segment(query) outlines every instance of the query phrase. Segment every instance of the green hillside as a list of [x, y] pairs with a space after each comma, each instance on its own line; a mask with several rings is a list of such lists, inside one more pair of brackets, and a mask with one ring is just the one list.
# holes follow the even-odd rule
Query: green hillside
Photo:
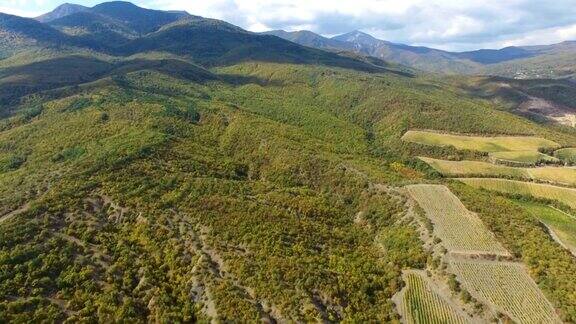
[[[129, 15], [113, 18], [131, 22], [124, 25], [142, 33], [111, 49], [94, 36], [92, 45], [26, 48], [0, 62], [0, 322], [397, 322], [401, 319], [393, 299], [405, 284], [401, 273], [406, 269], [434, 270], [444, 269], [438, 255], [443, 245], [423, 245], [423, 231], [433, 228], [403, 190], [404, 185], [418, 183], [445, 183], [473, 211], [478, 212], [487, 229], [512, 253], [511, 260], [523, 264], [562, 319], [569, 323], [576, 320], [575, 280], [576, 260], [548, 237], [547, 230], [507, 198], [443, 179], [417, 156], [470, 160], [483, 156], [481, 152], [401, 141], [406, 131], [415, 129], [486, 136], [521, 135], [540, 137], [567, 147], [576, 146], [576, 132], [517, 116], [482, 96], [476, 96], [453, 80], [409, 73], [408, 69], [296, 45], [273, 36], [255, 35], [227, 23], [191, 16], [173, 22], [174, 15], [133, 9]], [[502, 316], [481, 303], [478, 307], [481, 320]], [[153, 13], [165, 18], [165, 25], [155, 26]], [[50, 29], [77, 40], [78, 36]], [[438, 244], [439, 237], [428, 238]]]

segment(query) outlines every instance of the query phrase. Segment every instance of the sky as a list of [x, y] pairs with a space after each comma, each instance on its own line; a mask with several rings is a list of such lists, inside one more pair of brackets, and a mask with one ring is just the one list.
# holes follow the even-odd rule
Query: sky
[[[221, 19], [255, 32], [277, 29], [292, 31], [306, 29], [327, 36], [331, 36], [355, 30], [361, 30], [381, 39], [404, 44], [425, 46], [454, 51], [462, 51], [483, 48], [499, 48], [510, 46], [550, 44], [568, 40], [576, 40], [576, 0], [369, 0], [133, 0], [135, 4], [148, 8], [166, 10], [185, 10], [192, 14], [207, 17]], [[61, 0], [0, 0], [0, 12], [32, 17], [51, 10], [65, 1]], [[81, 0], [69, 2], [91, 6], [103, 1]]]

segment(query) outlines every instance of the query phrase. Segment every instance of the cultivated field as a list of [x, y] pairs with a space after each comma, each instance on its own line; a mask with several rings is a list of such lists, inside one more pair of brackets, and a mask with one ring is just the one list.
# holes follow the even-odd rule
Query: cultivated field
[[570, 167], [548, 167], [526, 168], [519, 168], [500, 165], [496, 165], [491, 163], [479, 161], [449, 161], [423, 157], [419, 158], [436, 170], [446, 176], [456, 177], [469, 176], [507, 177], [526, 179], [531, 179], [572, 186], [576, 186], [576, 168]]
[[411, 271], [404, 274], [404, 279], [407, 285], [403, 294], [400, 311], [406, 323], [463, 323], [467, 323], [467, 318], [445, 300], [433, 288], [429, 282], [418, 273]]
[[485, 152], [518, 151], [537, 151], [541, 148], [558, 148], [559, 144], [549, 140], [537, 137], [523, 136], [500, 136], [494, 137], [472, 136], [444, 134], [435, 132], [425, 131], [407, 131], [402, 138], [405, 141], [428, 145], [443, 146], [453, 146], [458, 149], [463, 149], [480, 151]]
[[576, 164], [576, 148], [566, 148], [564, 149], [560, 149], [554, 152], [554, 156], [559, 159], [567, 163], [574, 164]]
[[537, 180], [553, 182], [572, 186], [576, 186], [576, 168], [572, 167], [543, 167], [539, 168], [527, 168], [525, 169], [531, 178]]
[[474, 187], [487, 189], [505, 193], [527, 195], [540, 198], [556, 200], [569, 206], [572, 208], [576, 208], [576, 189], [566, 188], [543, 184], [501, 179], [477, 178], [462, 178], [458, 180]]
[[492, 176], [499, 177], [503, 176], [523, 178], [527, 178], [528, 176], [524, 169], [505, 166], [479, 161], [452, 161], [442, 160], [424, 157], [418, 157], [439, 172], [446, 176], [468, 176], [473, 175]]
[[453, 270], [464, 285], [471, 293], [480, 297], [496, 307], [499, 311], [508, 315], [516, 322], [521, 323], [559, 323], [560, 321], [551, 305], [528, 274], [523, 265], [509, 262], [501, 262], [479, 261], [452, 259], [450, 263]]
[[437, 235], [443, 241], [446, 248], [452, 252], [485, 253], [507, 255], [509, 254], [496, 239], [490, 231], [488, 231], [477, 215], [469, 211], [461, 202], [446, 186], [440, 185], [426, 185], [411, 185], [406, 187], [410, 194], [418, 203], [433, 223], [434, 225], [434, 231]]
[[491, 159], [496, 162], [509, 162], [527, 165], [535, 165], [539, 163], [552, 162], [557, 162], [560, 160], [551, 156], [535, 151], [504, 151], [500, 152], [493, 152], [489, 154]]
[[553, 233], [556, 239], [560, 241], [559, 243], [576, 255], [576, 216], [571, 215], [551, 207], [536, 203], [528, 202], [517, 202], [534, 217], [544, 223]]

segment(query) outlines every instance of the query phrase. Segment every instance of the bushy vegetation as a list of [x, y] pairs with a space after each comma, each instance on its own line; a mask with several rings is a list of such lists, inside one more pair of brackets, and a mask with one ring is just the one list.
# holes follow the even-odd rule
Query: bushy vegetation
[[[401, 142], [400, 138], [408, 128], [428, 128], [491, 134], [534, 134], [560, 141], [570, 141], [571, 135], [539, 126], [471, 99], [463, 99], [446, 89], [433, 88], [425, 81], [391, 73], [369, 73], [318, 66], [265, 63], [249, 63], [206, 70], [189, 64], [185, 74], [173, 64], [146, 63], [103, 75], [97, 81], [61, 88], [10, 106], [0, 124], [0, 216], [21, 208], [25, 211], [1, 223], [0, 273], [3, 285], [0, 291], [1, 321], [32, 321], [40, 317], [78, 321], [199, 321], [211, 319], [251, 321], [264, 318], [304, 321], [392, 321], [398, 318], [390, 298], [402, 288], [401, 270], [424, 267], [427, 257], [414, 227], [402, 219], [405, 208], [401, 201], [373, 184], [399, 185], [438, 175], [415, 157], [424, 151], [444, 159], [449, 153], [466, 157], [478, 154]], [[32, 115], [26, 107], [37, 107]]]

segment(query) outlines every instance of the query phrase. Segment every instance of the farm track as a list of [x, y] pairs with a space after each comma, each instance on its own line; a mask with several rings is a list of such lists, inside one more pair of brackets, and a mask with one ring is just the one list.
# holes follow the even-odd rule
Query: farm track
[[27, 211], [30, 209], [30, 203], [27, 203], [21, 207], [0, 217], [0, 224], [1, 224], [13, 218], [14, 217]]
[[576, 248], [569, 246], [565, 243], [563, 241], [554, 230], [551, 226], [548, 225], [541, 221], [540, 223], [545, 227], [548, 233], [553, 240], [565, 249], [569, 251], [572, 255], [576, 256]]

